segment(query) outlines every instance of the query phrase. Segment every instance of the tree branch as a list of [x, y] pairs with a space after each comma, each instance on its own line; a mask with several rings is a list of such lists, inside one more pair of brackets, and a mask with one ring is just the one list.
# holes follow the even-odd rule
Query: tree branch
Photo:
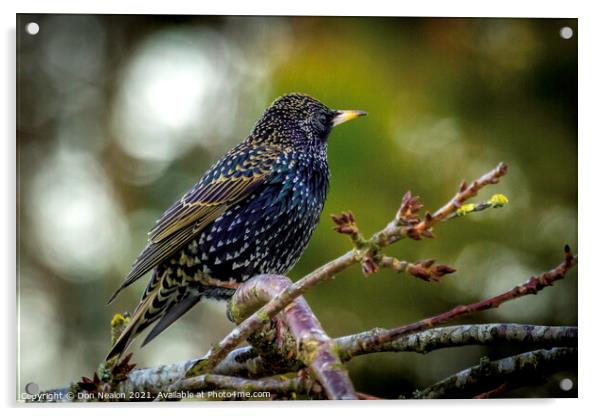
[[[347, 361], [359, 355], [381, 352], [409, 352], [426, 353], [438, 349], [471, 345], [486, 345], [504, 343], [515, 343], [528, 348], [548, 348], [553, 346], [576, 347], [578, 332], [576, 327], [555, 327], [503, 323], [497, 324], [463, 325], [428, 329], [420, 332], [404, 335], [390, 342], [382, 344], [372, 344], [370, 349], [361, 341], [385, 330], [376, 329], [335, 339], [341, 360]], [[128, 374], [126, 379], [118, 385], [117, 391], [127, 395], [138, 392], [144, 392], [155, 396], [162, 392], [168, 392], [175, 382], [185, 376], [187, 369], [200, 359], [191, 360], [149, 368], [135, 369]], [[251, 346], [234, 349], [214, 370], [212, 374], [228, 376], [249, 381], [274, 374], [274, 365], [267, 363]], [[295, 385], [301, 389], [291, 388], [290, 392], [299, 393], [306, 390], [306, 385], [299, 384], [299, 379]], [[297, 371], [302, 366], [292, 361], [292, 366], [280, 372]], [[63, 399], [69, 388], [55, 389], [57, 399], [62, 394]]]
[[527, 384], [543, 376], [576, 367], [577, 361], [577, 348], [553, 348], [549, 350], [536, 350], [494, 361], [483, 359], [479, 365], [466, 369], [447, 378], [423, 390], [414, 393], [413, 398], [422, 399], [453, 398], [470, 398], [484, 391], [490, 391], [505, 383], [510, 383], [514, 386]]
[[[576, 345], [577, 329], [573, 327], [548, 327], [514, 324], [461, 325], [444, 328], [430, 328], [457, 317], [496, 307], [510, 300], [538, 292], [564, 276], [578, 261], [566, 246], [564, 260], [559, 266], [499, 295], [474, 304], [459, 306], [447, 312], [402, 327], [385, 330], [377, 329], [332, 340], [326, 334], [301, 295], [321, 282], [357, 263], [361, 263], [363, 274], [375, 273], [379, 267], [388, 267], [399, 272], [406, 272], [427, 281], [437, 281], [444, 275], [455, 270], [449, 266], [435, 264], [433, 259], [412, 263], [384, 255], [383, 248], [403, 238], [419, 239], [433, 236], [432, 227], [440, 222], [489, 208], [501, 207], [508, 201], [503, 195], [495, 195], [486, 203], [462, 205], [485, 186], [497, 183], [508, 169], [502, 162], [494, 169], [468, 185], [463, 181], [455, 196], [432, 215], [427, 212], [422, 219], [417, 216], [423, 205], [410, 192], [406, 193], [393, 221], [367, 240], [362, 236], [351, 213], [333, 216], [337, 231], [351, 237], [353, 249], [294, 283], [284, 276], [264, 275], [255, 277], [239, 287], [229, 304], [229, 316], [238, 325], [222, 341], [211, 349], [205, 357], [150, 369], [132, 370], [126, 359], [119, 363], [106, 363], [99, 368], [99, 374], [67, 389], [54, 390], [58, 392], [84, 388], [88, 391], [143, 392], [160, 398], [164, 392], [201, 391], [213, 389], [244, 391], [267, 391], [277, 394], [307, 393], [314, 397], [343, 398], [358, 398], [342, 363], [358, 355], [387, 351], [412, 351], [425, 353], [435, 349], [467, 345], [485, 345], [497, 342], [519, 343], [533, 347], [571, 347]], [[501, 390], [499, 382], [491, 385], [485, 396]], [[277, 374], [301, 370], [300, 374], [272, 377]], [[243, 340], [248, 340], [252, 347], [236, 348]], [[554, 348], [553, 350], [569, 351], [573, 348]], [[284, 322], [289, 332], [282, 332]]]
[[518, 344], [524, 347], [550, 347], [554, 346], [577, 347], [577, 327], [566, 327], [560, 326], [554, 327], [505, 323], [490, 324], [461, 325], [429, 329], [410, 334], [402, 335], [388, 342], [376, 343], [369, 342], [373, 337], [386, 332], [382, 328], [346, 336], [336, 339], [342, 360], [346, 361], [356, 356], [378, 352], [415, 352], [424, 354], [438, 349], [471, 345], [489, 345], [497, 343], [505, 343]]
[[[293, 300], [279, 316], [288, 328], [296, 344], [296, 354], [299, 360], [311, 370], [312, 374], [320, 383], [329, 399], [357, 399], [354, 389], [346, 369], [342, 364], [337, 353], [335, 341], [328, 337], [304, 298], [300, 297]], [[235, 293], [229, 304], [229, 315], [235, 323], [239, 323], [291, 285], [292, 283], [287, 277], [278, 275], [259, 275], [241, 285]]]
[[461, 316], [497, 307], [506, 302], [523, 296], [535, 294], [547, 287], [551, 286], [554, 282], [564, 277], [569, 269], [576, 265], [577, 261], [577, 257], [572, 254], [569, 247], [565, 246], [565, 260], [555, 268], [538, 276], [533, 276], [525, 283], [503, 293], [485, 300], [475, 303], [467, 305], [460, 305], [451, 310], [435, 316], [410, 324], [396, 328], [380, 332], [360, 341], [363, 343], [362, 348], [367, 349], [374, 348], [373, 345], [381, 345], [391, 341], [403, 335], [418, 331], [435, 326]]
[[472, 182], [469, 186], [463, 181], [458, 192], [449, 202], [436, 211], [434, 215], [426, 214], [423, 220], [417, 221], [416, 213], [420, 208], [416, 199], [407, 192], [395, 219], [386, 226], [383, 230], [376, 233], [371, 237], [367, 244], [363, 244], [360, 250], [354, 249], [333, 260], [289, 286], [240, 324], [219, 343], [208, 352], [206, 359], [193, 365], [187, 374], [188, 377], [210, 372], [226, 355], [258, 329], [274, 317], [296, 298], [300, 296], [323, 281], [330, 279], [336, 274], [359, 262], [370, 261], [382, 248], [404, 237], [419, 239], [423, 236], [432, 236], [430, 230], [432, 226], [448, 217], [467, 200], [477, 194], [479, 190], [488, 185], [498, 183], [501, 177], [506, 174], [508, 166], [504, 163], [500, 163], [496, 168]]
[[[377, 329], [335, 339], [341, 360], [347, 361], [356, 356], [379, 352], [411, 352], [426, 353], [438, 349], [471, 345], [488, 345], [498, 342], [519, 344], [525, 347], [546, 347], [557, 346], [572, 347], [577, 345], [577, 327], [555, 327], [513, 324], [482, 324], [480, 325], [462, 325], [429, 329], [419, 332], [402, 336], [390, 342], [381, 344], [371, 344], [371, 349], [363, 348], [367, 345], [362, 341], [383, 330]], [[199, 359], [194, 359], [189, 361], [151, 368], [133, 370], [121, 387], [123, 392], [146, 391], [154, 394], [168, 390], [173, 383], [183, 377], [190, 366]], [[270, 374], [271, 367], [250, 347], [242, 347], [233, 351], [214, 369], [213, 374], [251, 378], [264, 377]], [[287, 370], [296, 371], [299, 367], [292, 366]]]

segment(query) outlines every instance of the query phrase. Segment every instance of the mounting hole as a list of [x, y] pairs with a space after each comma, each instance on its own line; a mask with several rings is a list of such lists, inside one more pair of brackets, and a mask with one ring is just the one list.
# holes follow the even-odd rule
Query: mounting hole
[[560, 37], [567, 40], [572, 38], [573, 36], [573, 31], [571, 27], [565, 26], [560, 29]]
[[38, 394], [40, 390], [38, 385], [35, 383], [31, 382], [27, 384], [26, 383], [25, 389], [26, 393], [33, 395], [37, 395]]
[[565, 378], [561, 380], [559, 384], [560, 389], [564, 391], [568, 391], [572, 390], [573, 386], [573, 382], [572, 380], [568, 378]]
[[34, 22], [29, 22], [25, 27], [25, 31], [32, 36], [37, 34], [39, 32], [40, 28], [38, 24]]

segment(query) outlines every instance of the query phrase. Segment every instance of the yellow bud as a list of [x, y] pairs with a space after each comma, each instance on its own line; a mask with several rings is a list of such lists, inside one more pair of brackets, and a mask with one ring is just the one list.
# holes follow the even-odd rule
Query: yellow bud
[[509, 202], [508, 198], [505, 195], [501, 194], [496, 194], [492, 196], [488, 202], [492, 205], [493, 208], [503, 207], [505, 205]]
[[115, 327], [121, 325], [125, 323], [126, 319], [122, 314], [118, 313], [114, 315], [111, 321], [111, 327]]
[[471, 203], [468, 204], [465, 204], [456, 210], [456, 215], [461, 216], [463, 216], [475, 210], [475, 204]]

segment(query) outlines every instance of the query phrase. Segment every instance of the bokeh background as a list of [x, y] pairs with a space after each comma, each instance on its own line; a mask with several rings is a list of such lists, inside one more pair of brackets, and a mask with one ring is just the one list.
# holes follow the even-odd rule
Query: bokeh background
[[[566, 242], [577, 252], [577, 25], [576, 19], [320, 18], [85, 15], [19, 15], [17, 20], [18, 144], [18, 389], [32, 381], [44, 388], [61, 386], [84, 375], [90, 376], [109, 348], [109, 322], [114, 313], [133, 309], [146, 283], [143, 278], [108, 307], [105, 302], [127, 273], [157, 216], [194, 183], [212, 162], [246, 136], [263, 110], [280, 94], [296, 91], [309, 93], [332, 107], [368, 110], [370, 116], [335, 129], [330, 139], [331, 189], [321, 222], [305, 254], [290, 275], [294, 280], [350, 248], [348, 240], [333, 232], [328, 214], [352, 209], [364, 234], [371, 234], [391, 219], [405, 190], [412, 189], [432, 211], [449, 199], [463, 178], [472, 179], [505, 160], [510, 172], [500, 185], [484, 190], [482, 200], [499, 191], [510, 197], [510, 205], [439, 225], [435, 240], [401, 241], [387, 252], [407, 260], [434, 258], [459, 270], [436, 285], [385, 270], [365, 279], [357, 266], [318, 287], [305, 296], [332, 337], [374, 328], [399, 326], [505, 290], [558, 263]], [[421, 355], [410, 353], [369, 355], [348, 364], [357, 389], [391, 399], [428, 385], [460, 369], [477, 364], [483, 354], [495, 359], [521, 350], [505, 347], [467, 347]], [[143, 349], [132, 346], [138, 366], [151, 366], [201, 355], [230, 330], [223, 303], [204, 302]], [[553, 325], [577, 325], [577, 279], [575, 271], [548, 291], [457, 322], [514, 322]], [[554, 376], [540, 385], [508, 393], [510, 397], [576, 396], [577, 378], [574, 372]], [[565, 392], [558, 386], [561, 378], [571, 378], [574, 388]], [[39, 24], [39, 33], [30, 36], [24, 29], [30, 21]]]

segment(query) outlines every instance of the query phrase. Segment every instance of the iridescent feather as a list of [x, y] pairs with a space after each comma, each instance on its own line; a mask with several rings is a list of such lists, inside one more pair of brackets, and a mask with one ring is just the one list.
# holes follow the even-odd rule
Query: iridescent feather
[[204, 297], [227, 299], [233, 292], [237, 284], [259, 273], [287, 273], [299, 259], [317, 225], [327, 195], [329, 176], [326, 154], [326, 140], [332, 127], [365, 113], [331, 110], [313, 98], [302, 94], [289, 94], [276, 100], [266, 111], [245, 140], [225, 155], [179, 200], [163, 213], [149, 233], [149, 241], [134, 263], [124, 282], [111, 298], [152, 269], [152, 276], [127, 326], [113, 346], [107, 358], [122, 354], [134, 338], [148, 326], [158, 321], [143, 343], [149, 342]]

